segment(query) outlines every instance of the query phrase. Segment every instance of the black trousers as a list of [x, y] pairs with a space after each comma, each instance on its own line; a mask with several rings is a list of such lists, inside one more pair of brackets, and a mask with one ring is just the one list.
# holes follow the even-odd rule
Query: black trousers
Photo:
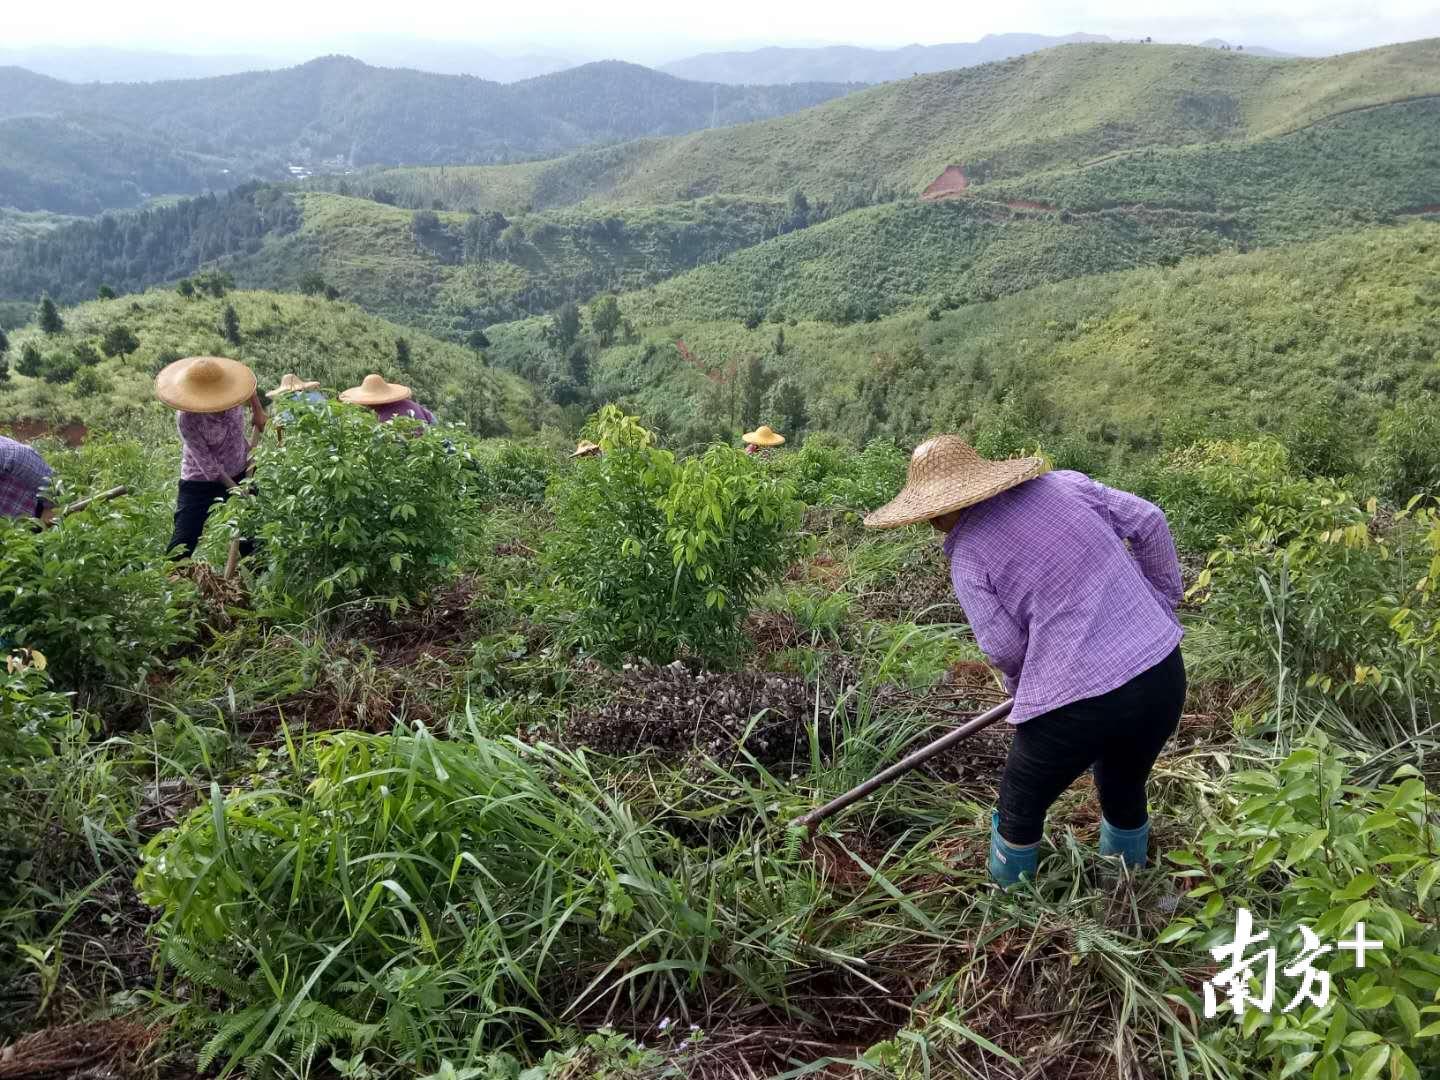
[[1136, 829], [1148, 821], [1146, 783], [1158, 755], [1179, 724], [1186, 691], [1186, 674], [1178, 646], [1167, 658], [1109, 693], [1071, 703], [1016, 725], [999, 792], [999, 832], [1006, 841], [1020, 846], [1041, 840], [1049, 806], [1084, 772], [1092, 768], [1104, 818], [1117, 829]]
[[[192, 556], [202, 536], [207, 519], [214, 505], [228, 497], [229, 492], [221, 481], [182, 480], [179, 483], [173, 533], [166, 550], [172, 554], [187, 558]], [[254, 552], [254, 542], [243, 538], [240, 542], [240, 555], [247, 556]]]

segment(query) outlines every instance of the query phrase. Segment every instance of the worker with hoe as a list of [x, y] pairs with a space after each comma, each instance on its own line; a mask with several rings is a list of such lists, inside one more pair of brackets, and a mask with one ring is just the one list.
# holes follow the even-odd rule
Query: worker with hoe
[[745, 444], [745, 454], [750, 455], [769, 456], [770, 451], [786, 442], [785, 436], [776, 432], [768, 425], [760, 425], [755, 431], [742, 433], [742, 440]]
[[1107, 487], [1076, 471], [1048, 471], [1040, 458], [987, 461], [958, 436], [940, 435], [915, 448], [900, 495], [864, 519], [869, 528], [893, 528], [927, 521], [943, 535], [955, 593], [985, 654], [1000, 672], [1014, 701], [1009, 718], [1014, 730], [991, 825], [989, 869], [993, 879], [1006, 886], [1035, 875], [1044, 823], [1050, 805], [1086, 770], [1092, 770], [1101, 808], [1100, 851], [1136, 869], [1146, 863], [1149, 831], [1146, 785], [1155, 760], [1178, 725], [1187, 688], [1176, 609], [1183, 597], [1180, 566], [1165, 516], [1158, 507], [1134, 495]]
[[36, 518], [48, 526], [54, 519], [54, 505], [41, 494], [51, 480], [52, 470], [39, 453], [27, 444], [5, 436], [0, 436], [0, 517], [25, 519]]
[[[213, 505], [233, 493], [249, 471], [252, 445], [247, 442], [243, 406], [248, 403], [256, 442], [265, 428], [266, 414], [258, 394], [256, 377], [249, 367], [235, 360], [218, 357], [190, 357], [170, 364], [155, 377], [158, 398], [177, 412], [177, 424], [182, 444], [182, 461], [173, 532], [167, 549], [188, 558], [193, 555]], [[253, 541], [241, 540], [238, 554], [249, 555], [253, 549]]]

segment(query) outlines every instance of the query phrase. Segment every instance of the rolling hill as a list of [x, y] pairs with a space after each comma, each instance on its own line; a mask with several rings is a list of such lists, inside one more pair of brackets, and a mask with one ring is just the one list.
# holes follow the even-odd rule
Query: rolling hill
[[1002, 60], [1063, 44], [1111, 41], [1107, 36], [1079, 33], [1057, 36], [1023, 33], [990, 34], [974, 42], [907, 46], [890, 50], [848, 46], [831, 46], [808, 48], [768, 47], [754, 50], [703, 53], [659, 66], [662, 71], [686, 79], [735, 84], [769, 84], [814, 81], [877, 83]]
[[[846, 93], [852, 87], [808, 84], [778, 87], [738, 87], [693, 83], [635, 65], [614, 62], [596, 63], [507, 85], [469, 77], [371, 67], [346, 57], [326, 57], [292, 68], [207, 78], [148, 83], [70, 84], [15, 68], [0, 69], [0, 119], [86, 115], [140, 130], [150, 139], [162, 141], [169, 155], [206, 155], [230, 170], [237, 180], [252, 175], [280, 177], [290, 163], [356, 166], [379, 163], [500, 162], [561, 153], [584, 145], [687, 132], [702, 127], [740, 123], [804, 108]], [[81, 193], [96, 189], [108, 166], [101, 157], [77, 162], [74, 185]], [[0, 206], [18, 197], [6, 187], [0, 187]]]
[[[10, 333], [12, 369], [9, 381], [0, 383], [0, 419], [75, 420], [117, 428], [170, 412], [153, 399], [153, 376], [164, 364], [182, 356], [220, 354], [239, 358], [254, 367], [264, 387], [273, 386], [285, 371], [297, 371], [333, 389], [356, 384], [370, 370], [413, 385], [416, 397], [431, 407], [443, 421], [460, 421], [481, 434], [526, 433], [536, 430], [551, 413], [531, 387], [509, 373], [490, 368], [468, 350], [389, 323], [345, 303], [267, 292], [230, 292], [222, 298], [184, 299], [173, 291], [156, 291], [133, 297], [87, 303], [64, 311], [65, 328], [60, 334], [44, 335], [34, 326]], [[59, 383], [23, 376], [14, 367], [29, 345], [39, 350], [46, 366], [70, 364], [76, 371]], [[117, 325], [128, 329], [139, 343], [128, 356], [103, 359], [95, 350], [106, 332]], [[219, 326], [226, 305], [235, 308], [240, 328], [240, 344], [224, 340]], [[397, 339], [407, 341], [411, 360], [408, 370], [397, 362]], [[74, 364], [77, 354], [90, 358]]]
[[[918, 194], [949, 165], [961, 164], [974, 181], [996, 180], [1090, 162], [1134, 149], [1246, 140], [1280, 135], [1352, 110], [1440, 93], [1440, 38], [1321, 59], [1277, 60], [1196, 47], [1110, 44], [1069, 45], [993, 64], [914, 78], [865, 90], [813, 109], [760, 123], [581, 151], [545, 165], [528, 164], [521, 170], [475, 170], [472, 190], [462, 197], [482, 206], [487, 195], [539, 209], [582, 201], [633, 204], [664, 202], [713, 194], [783, 195], [797, 189], [822, 202], [878, 190]], [[447, 170], [447, 185], [458, 196], [465, 185], [466, 170]], [[403, 185], [404, 179], [391, 172], [376, 179], [381, 184]]]
[[[1381, 410], [1410, 395], [1440, 393], [1440, 222], [1419, 221], [1269, 251], [1184, 261], [1175, 267], [1092, 275], [928, 316], [923, 310], [848, 326], [810, 321], [761, 324], [750, 330], [735, 321], [676, 321], [641, 325], [634, 340], [599, 352], [589, 371], [600, 395], [623, 401], [683, 440], [724, 431], [739, 400], [730, 366], [760, 361], [767, 380], [787, 380], [798, 388], [799, 413], [770, 397], [765, 416], [737, 416], [736, 421], [836, 432], [861, 441], [883, 433], [911, 443], [936, 430], [963, 430], [1004, 422], [1016, 427], [1018, 438], [1066, 446], [1082, 466], [1155, 448], [1170, 430], [1181, 443], [1197, 434], [1280, 428], [1316, 413], [1352, 438], [1368, 430]], [[491, 327], [494, 360], [518, 371], [544, 349], [541, 320]], [[683, 359], [676, 342], [683, 342], [694, 363]]]

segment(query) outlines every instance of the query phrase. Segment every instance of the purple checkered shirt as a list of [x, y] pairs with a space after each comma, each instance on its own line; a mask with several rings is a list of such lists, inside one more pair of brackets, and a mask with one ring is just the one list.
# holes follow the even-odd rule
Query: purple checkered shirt
[[967, 509], [944, 541], [954, 588], [982, 650], [1002, 674], [1015, 702], [1009, 722], [1018, 723], [1070, 703], [1114, 690], [1167, 657], [1184, 636], [1175, 613], [1183, 594], [1180, 566], [1164, 514], [1158, 507], [1132, 494], [1109, 488], [1076, 471], [1057, 471], [1041, 475]]
[[37, 451], [26, 444], [0, 435], [0, 517], [35, 517], [41, 492], [51, 477], [52, 470]]
[[221, 482], [223, 473], [238, 482], [247, 469], [248, 450], [245, 431], [244, 406], [237, 406], [219, 413], [196, 413], [181, 411], [177, 413], [177, 426], [182, 442], [181, 480]]

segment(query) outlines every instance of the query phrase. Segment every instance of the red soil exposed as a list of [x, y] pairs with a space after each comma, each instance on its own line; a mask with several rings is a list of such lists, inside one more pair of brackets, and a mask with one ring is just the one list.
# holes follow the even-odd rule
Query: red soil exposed
[[46, 436], [54, 436], [72, 448], [81, 445], [89, 434], [86, 425], [76, 422], [58, 424], [36, 419], [22, 419], [14, 421], [0, 422], [0, 433], [21, 441], [28, 442]]
[[962, 193], [968, 188], [968, 179], [961, 165], [949, 165], [922, 193], [921, 198], [930, 201]]

